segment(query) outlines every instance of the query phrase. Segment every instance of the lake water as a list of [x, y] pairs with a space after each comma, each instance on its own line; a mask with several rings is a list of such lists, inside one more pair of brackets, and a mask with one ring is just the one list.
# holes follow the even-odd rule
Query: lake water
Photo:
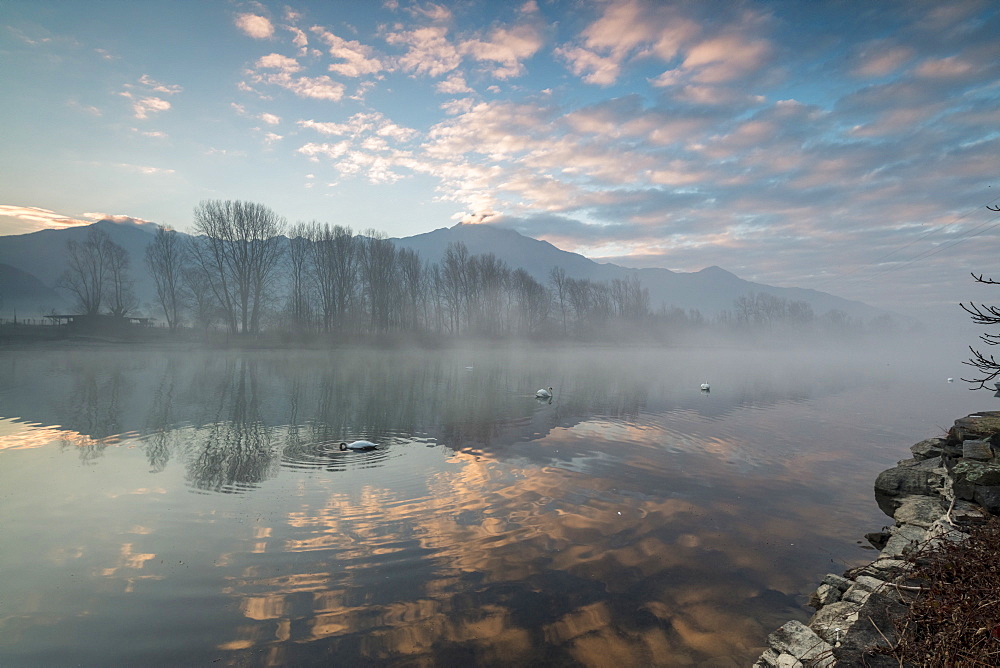
[[[768, 633], [789, 619], [808, 620], [806, 601], [822, 577], [873, 558], [858, 540], [891, 521], [877, 510], [871, 489], [876, 474], [906, 456], [911, 443], [940, 434], [959, 416], [994, 408], [997, 400], [960, 382], [962, 342], [943, 354], [917, 349], [845, 354], [738, 350], [515, 350], [274, 352], [9, 349], [0, 354], [0, 666], [124, 665], [620, 666], [746, 666], [754, 661]], [[381, 444], [374, 452], [340, 452], [337, 444], [359, 438]], [[552, 402], [535, 400], [534, 390], [553, 386]]]

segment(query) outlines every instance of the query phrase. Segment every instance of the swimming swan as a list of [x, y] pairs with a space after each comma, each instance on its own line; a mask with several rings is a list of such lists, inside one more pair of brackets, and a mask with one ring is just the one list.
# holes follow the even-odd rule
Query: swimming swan
[[701, 384], [700, 389], [703, 391], [710, 391], [710, 384], [706, 382]]
[[549, 387], [547, 390], [543, 388], [536, 391], [535, 396], [537, 398], [547, 399], [552, 398], [553, 394], [553, 388]]
[[351, 443], [341, 442], [338, 448], [342, 451], [350, 450], [353, 451], [368, 451], [377, 448], [377, 444], [366, 440], [359, 440]]

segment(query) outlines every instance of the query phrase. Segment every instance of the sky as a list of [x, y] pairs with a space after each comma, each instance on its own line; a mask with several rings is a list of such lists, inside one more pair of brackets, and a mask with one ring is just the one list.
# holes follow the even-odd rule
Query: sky
[[105, 219], [156, 223], [191, 232], [193, 208], [203, 200], [245, 199], [268, 205], [291, 223], [314, 220], [404, 237], [463, 222], [504, 226], [600, 261], [691, 272], [716, 264], [748, 280], [774, 285], [812, 288], [917, 316], [964, 319], [957, 301], [991, 301], [992, 291], [974, 283], [969, 272], [1000, 276], [1000, 214], [986, 209], [1000, 201], [1000, 4], [993, 0], [783, 2], [592, 0], [410, 2], [406, 0], [265, 2], [3, 0], [0, 4], [0, 129], [0, 234], [18, 234]]

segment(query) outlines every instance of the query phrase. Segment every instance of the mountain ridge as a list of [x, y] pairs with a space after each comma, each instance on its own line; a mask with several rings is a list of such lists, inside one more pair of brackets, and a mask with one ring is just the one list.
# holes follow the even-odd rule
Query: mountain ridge
[[[554, 267], [563, 268], [567, 277], [602, 282], [634, 276], [649, 290], [651, 307], [655, 310], [661, 307], [700, 311], [707, 318], [732, 309], [736, 298], [753, 293], [769, 294], [790, 301], [807, 302], [818, 316], [835, 309], [866, 320], [888, 314], [885, 310], [812, 289], [772, 286], [745, 280], [715, 264], [695, 272], [677, 272], [664, 268], [630, 268], [611, 263], [602, 263], [573, 252], [560, 249], [549, 242], [527, 236], [513, 229], [484, 224], [458, 224], [406, 237], [389, 239], [398, 248], [408, 248], [417, 252], [425, 262], [439, 264], [449, 243], [464, 243], [472, 255], [492, 253], [512, 268], [522, 268], [543, 284], [550, 285], [550, 273]], [[20, 235], [0, 236], [0, 263], [32, 275], [46, 288], [54, 288], [66, 265], [66, 243], [70, 240], [83, 241], [91, 225], [57, 230], [44, 230]], [[155, 288], [144, 262], [145, 247], [153, 240], [155, 228], [103, 220], [92, 224], [106, 232], [129, 253], [136, 290], [143, 308], [155, 302]], [[44, 307], [66, 307], [71, 301], [67, 296], [61, 305], [45, 304]]]

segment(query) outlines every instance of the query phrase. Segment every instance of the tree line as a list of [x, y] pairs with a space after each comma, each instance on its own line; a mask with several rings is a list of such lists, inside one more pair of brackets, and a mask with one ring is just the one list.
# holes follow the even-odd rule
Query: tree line
[[[846, 330], [863, 327], [842, 312], [831, 312], [818, 319], [807, 302], [787, 301], [765, 293], [740, 296], [732, 308], [709, 320], [696, 310], [651, 308], [649, 292], [635, 275], [605, 282], [568, 277], [562, 268], [554, 267], [543, 284], [521, 268], [513, 269], [492, 253], [474, 255], [461, 242], [448, 245], [439, 263], [426, 262], [413, 250], [396, 247], [383, 233], [370, 229], [356, 234], [350, 227], [314, 221], [291, 224], [265, 205], [240, 201], [204, 201], [194, 209], [193, 234], [186, 237], [161, 225], [145, 252], [144, 264], [155, 285], [156, 307], [172, 331], [187, 323], [206, 332], [220, 328], [233, 335], [256, 335], [267, 330], [345, 338], [396, 333], [497, 338], [559, 336], [580, 340], [633, 338], [713, 327], [741, 333], [792, 329], [803, 331], [823, 325]], [[127, 252], [99, 229], [91, 227], [85, 242], [67, 244], [68, 266], [59, 284], [74, 296], [81, 314], [127, 316], [138, 308]]]

